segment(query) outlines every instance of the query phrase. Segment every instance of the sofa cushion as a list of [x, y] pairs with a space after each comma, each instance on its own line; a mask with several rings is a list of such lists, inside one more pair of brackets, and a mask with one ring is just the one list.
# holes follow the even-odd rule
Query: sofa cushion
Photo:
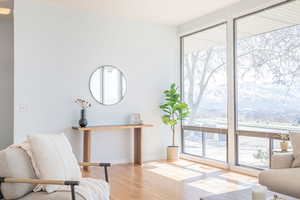
[[[21, 200], [69, 200], [69, 199], [71, 200], [71, 193], [69, 192], [58, 192], [50, 193], [50, 194], [46, 192], [37, 192], [35, 193], [31, 193], [27, 195], [22, 198], [18, 199]], [[78, 194], [76, 194], [76, 200], [86, 200], [83, 197]], [[75, 190], [76, 192], [76, 187]]]
[[[21, 178], [36, 178], [35, 175], [30, 159], [26, 152], [20, 148], [16, 147], [11, 147], [1, 151], [0, 152], [0, 177]], [[1, 184], [1, 190], [3, 195], [5, 199], [16, 199], [21, 197], [27, 194], [32, 191], [34, 186], [32, 184], [8, 183], [5, 183]]]
[[294, 161], [292, 165], [293, 168], [300, 167], [300, 134], [298, 133], [290, 133], [291, 144], [292, 144], [293, 149]]
[[296, 198], [300, 198], [300, 189], [299, 191], [300, 185], [300, 181], [299, 183], [300, 177], [300, 168], [290, 168], [288, 169], [273, 169], [264, 171], [259, 174], [259, 183], [263, 185], [268, 187], [269, 190], [280, 193], [296, 197]]
[[[72, 148], [68, 140], [62, 132], [61, 134], [50, 134], [36, 135], [28, 136], [28, 141], [31, 147], [32, 154], [37, 167], [39, 171], [39, 178], [42, 179], [71, 180], [79, 180], [81, 177], [81, 171], [79, 165], [75, 156], [72, 151]], [[46, 185], [45, 188], [48, 194], [57, 190], [62, 186], [54, 185]]]

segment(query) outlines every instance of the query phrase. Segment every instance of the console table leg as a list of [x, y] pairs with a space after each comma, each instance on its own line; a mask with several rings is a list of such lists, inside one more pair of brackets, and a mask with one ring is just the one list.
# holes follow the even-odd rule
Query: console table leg
[[[90, 162], [91, 160], [91, 131], [89, 130], [85, 130], [84, 133], [84, 143], [83, 147], [84, 151], [83, 160], [85, 162]], [[82, 168], [86, 171], [89, 171], [89, 168], [86, 166]]]
[[142, 165], [143, 163], [143, 157], [142, 140], [143, 140], [142, 135], [142, 128], [134, 128], [134, 164]]

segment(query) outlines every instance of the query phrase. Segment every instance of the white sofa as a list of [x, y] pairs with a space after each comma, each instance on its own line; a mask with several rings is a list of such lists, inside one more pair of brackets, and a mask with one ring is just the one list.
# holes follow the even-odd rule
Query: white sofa
[[271, 169], [264, 171], [259, 174], [259, 183], [262, 185], [266, 186], [270, 190], [298, 198], [300, 198], [300, 168], [291, 168], [292, 164], [294, 160], [294, 157], [292, 153], [282, 153], [274, 155], [273, 155], [271, 159]]

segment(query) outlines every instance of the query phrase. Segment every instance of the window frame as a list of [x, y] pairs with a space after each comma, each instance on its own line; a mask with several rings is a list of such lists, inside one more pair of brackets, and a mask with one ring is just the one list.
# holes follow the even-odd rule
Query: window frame
[[[183, 125], [183, 121], [181, 119], [180, 123], [181, 131], [181, 153], [184, 154], [195, 157], [203, 158], [223, 163], [228, 163], [228, 129], [221, 128], [217, 128], [201, 127], [197, 126]], [[205, 154], [205, 138], [204, 134], [206, 133], [219, 134], [225, 134], [226, 136], [226, 157], [225, 162], [223, 161], [218, 160], [206, 157]], [[181, 99], [184, 99], [184, 58], [183, 60], [184, 54], [184, 38], [215, 28], [219, 26], [225, 25], [226, 31], [226, 39], [228, 35], [228, 22], [225, 20], [221, 22], [204, 28], [194, 32], [180, 36], [180, 93]], [[201, 133], [202, 135], [202, 151], [203, 156], [194, 155], [189, 153], [185, 153], [184, 150], [184, 133], [185, 129], [187, 131], [196, 131]], [[226, 41], [226, 51], [228, 50], [227, 47], [228, 43]], [[228, 119], [228, 104], [227, 106], [227, 117]], [[227, 73], [228, 65], [227, 67], [226, 65], [226, 75]], [[228, 86], [227, 88], [227, 95], [228, 93]], [[227, 124], [228, 124], [228, 120], [227, 119]], [[226, 56], [228, 56], [227, 53]]]
[[[185, 152], [184, 149], [184, 140], [182, 139], [181, 141], [183, 142], [181, 150], [182, 153], [187, 155], [206, 159], [215, 161], [223, 163], [227, 163], [228, 161], [228, 133], [227, 135], [228, 130], [227, 129], [217, 128], [212, 128], [196, 126], [185, 125], [183, 126], [182, 127], [182, 131], [181, 135], [183, 139], [184, 137], [184, 131], [193, 131], [198, 132], [202, 134], [202, 154], [201, 156]], [[214, 159], [206, 156], [206, 144], [205, 142], [206, 138], [206, 134], [212, 134], [225, 135], [226, 139], [226, 156], [225, 161]]]
[[[227, 62], [227, 125], [228, 123], [226, 136], [227, 140], [227, 163], [231, 166], [239, 166], [259, 170], [263, 170], [251, 166], [241, 165], [239, 163], [238, 140], [240, 135], [242, 136], [261, 137], [269, 139], [269, 155], [271, 159], [273, 148], [273, 140], [281, 140], [277, 133], [273, 132], [251, 131], [242, 130], [238, 130], [237, 107], [237, 93], [238, 95], [237, 86], [237, 79], [236, 52], [237, 54], [236, 45], [236, 21], [243, 18], [280, 6], [285, 4], [293, 2], [297, 0], [283, 0], [279, 2], [272, 2], [267, 5], [263, 5], [254, 9], [253, 11], [247, 11], [242, 14], [236, 16], [230, 17], [226, 19], [209, 25], [187, 34], [182, 34], [179, 39], [180, 39], [180, 87], [181, 99], [183, 99], [184, 79], [184, 58], [183, 60], [184, 52], [184, 43], [183, 39], [191, 35], [225, 24], [227, 31], [226, 30], [227, 38], [226, 44]], [[180, 126], [181, 134], [181, 154], [187, 154], [183, 152], [184, 146], [183, 136], [185, 128], [181, 120]]]
[[[283, 131], [281, 130], [277, 132], [276, 131], [272, 132], [262, 131], [256, 131], [242, 130], [238, 128], [238, 116], [237, 112], [238, 102], [238, 92], [237, 88], [238, 84], [238, 79], [235, 75], [234, 77], [235, 85], [235, 102], [234, 106], [236, 111], [235, 115], [235, 139], [236, 137], [235, 143], [234, 150], [236, 154], [235, 161], [236, 166], [239, 166], [253, 169], [262, 171], [264, 169], [254, 167], [252, 166], [241, 164], [239, 162], [239, 136], [259, 137], [269, 139], [268, 151], [269, 157], [269, 169], [271, 166], [271, 158], [273, 154], [273, 150], [274, 146], [273, 144], [274, 140], [281, 140], [280, 136], [278, 136], [278, 133], [283, 133]], [[297, 0], [286, 0], [266, 7], [261, 9], [256, 10], [234, 18], [232, 19], [234, 26], [233, 33], [234, 41], [233, 45], [234, 49], [234, 59], [233, 57], [234, 64], [235, 74], [237, 74], [237, 68], [236, 64], [237, 58], [237, 34], [236, 25], [238, 20], [272, 9], [295, 1]], [[288, 129], [285, 133], [289, 133]], [[229, 45], [231, 44], [226, 44]]]

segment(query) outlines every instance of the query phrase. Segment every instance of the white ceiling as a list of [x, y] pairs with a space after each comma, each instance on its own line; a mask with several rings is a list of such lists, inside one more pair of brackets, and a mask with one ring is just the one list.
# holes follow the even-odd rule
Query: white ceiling
[[[240, 19], [236, 21], [237, 35], [237, 39], [244, 38], [260, 34], [295, 25], [300, 24], [300, 0], [296, 0], [289, 3], [248, 16]], [[184, 39], [184, 44], [185, 52], [189, 52], [205, 50], [213, 46], [219, 45], [221, 46], [226, 44], [226, 26], [224, 25], [222, 26], [218, 26], [212, 29], [207, 30], [190, 36]]]
[[96, 11], [98, 13], [104, 16], [109, 16], [127, 18], [138, 21], [143, 21], [153, 23], [168, 25], [179, 25], [183, 23], [214, 11], [230, 5], [239, 1], [240, 0], [46, 0], [52, 3], [83, 9]]

